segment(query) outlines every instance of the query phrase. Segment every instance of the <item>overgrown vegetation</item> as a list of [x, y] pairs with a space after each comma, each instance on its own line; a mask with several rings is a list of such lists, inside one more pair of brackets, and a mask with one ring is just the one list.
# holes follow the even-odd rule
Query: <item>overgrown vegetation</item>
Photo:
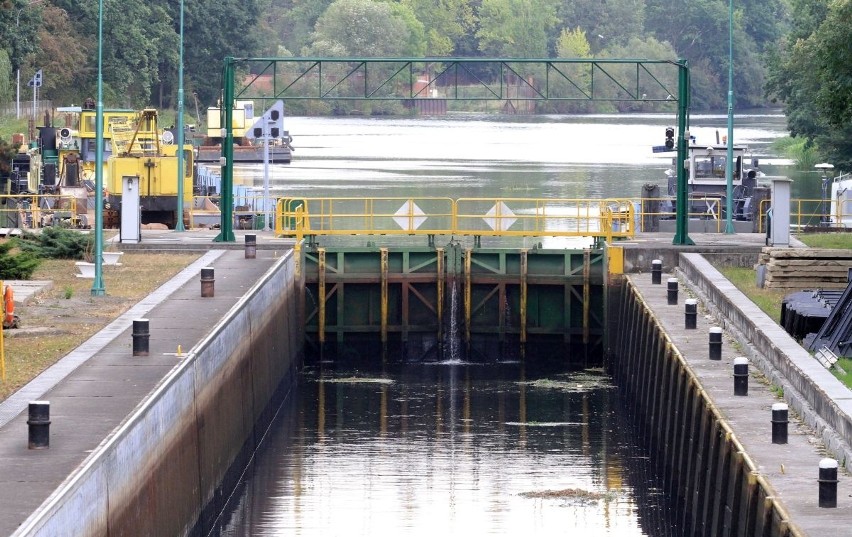
[[84, 259], [87, 253], [92, 252], [94, 241], [94, 235], [58, 227], [50, 227], [43, 229], [39, 234], [25, 231], [15, 242], [23, 252], [27, 252], [36, 257], [51, 259]]

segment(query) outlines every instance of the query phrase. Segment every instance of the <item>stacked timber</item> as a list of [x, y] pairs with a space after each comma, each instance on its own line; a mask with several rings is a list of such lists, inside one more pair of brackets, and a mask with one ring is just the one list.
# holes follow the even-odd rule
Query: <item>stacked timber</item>
[[780, 248], [764, 247], [759, 258], [759, 265], [765, 265], [765, 288], [788, 290], [817, 289], [845, 289], [849, 273], [852, 268], [852, 250], [800, 248]]

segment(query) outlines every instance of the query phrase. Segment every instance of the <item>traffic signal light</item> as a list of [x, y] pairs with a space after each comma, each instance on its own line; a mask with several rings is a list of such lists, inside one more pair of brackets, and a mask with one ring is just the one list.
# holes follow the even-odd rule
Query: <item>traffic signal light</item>
[[665, 141], [665, 145], [667, 149], [672, 150], [675, 144], [674, 141], [674, 137], [675, 131], [673, 127], [667, 127], [665, 133], [666, 137]]

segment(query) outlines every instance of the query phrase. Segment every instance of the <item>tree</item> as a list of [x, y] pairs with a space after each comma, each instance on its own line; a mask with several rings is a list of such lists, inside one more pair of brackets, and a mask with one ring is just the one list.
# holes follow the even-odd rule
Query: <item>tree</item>
[[336, 0], [318, 19], [309, 52], [314, 55], [336, 57], [386, 57], [405, 56], [411, 49], [412, 31], [403, 16], [394, 12], [394, 8], [390, 4], [368, 0]]
[[793, 136], [804, 138], [809, 146], [815, 147], [822, 158], [843, 169], [852, 169], [852, 84], [851, 76], [852, 51], [848, 45], [852, 40], [852, 32], [847, 24], [852, 12], [851, 0], [821, 1], [794, 0], [791, 5], [793, 16], [791, 33], [771, 57], [767, 90], [769, 94], [784, 102], [788, 125]]
[[608, 46], [624, 45], [631, 37], [641, 37], [644, 31], [645, 3], [632, 0], [609, 0], [605, 2], [598, 0], [575, 0], [571, 2], [562, 2], [558, 14], [561, 24], [565, 27], [578, 27], [587, 33], [592, 51], [597, 52]]
[[4, 50], [0, 49], [0, 102], [5, 102], [13, 99], [13, 90], [12, 85], [10, 82], [12, 78], [12, 66], [9, 60], [8, 53]]
[[474, 13], [469, 0], [402, 0], [406, 5], [410, 6], [416, 17], [423, 25], [426, 35], [427, 42], [425, 56], [448, 56], [452, 54], [458, 40], [468, 33], [472, 33], [475, 23]]
[[67, 103], [79, 102], [80, 87], [85, 86], [86, 78], [91, 76], [91, 72], [88, 68], [88, 52], [97, 45], [90, 37], [82, 36], [75, 32], [68, 14], [64, 9], [49, 5], [44, 7], [43, 16], [43, 23], [39, 31], [39, 40], [40, 46], [38, 52], [32, 55], [30, 62], [33, 66], [44, 69], [44, 84], [41, 90], [55, 101]]
[[479, 49], [487, 55], [499, 57], [516, 58], [549, 58], [550, 45], [548, 37], [558, 21], [556, 14], [557, 0], [483, 0], [479, 11], [480, 27], [476, 34], [479, 41]]

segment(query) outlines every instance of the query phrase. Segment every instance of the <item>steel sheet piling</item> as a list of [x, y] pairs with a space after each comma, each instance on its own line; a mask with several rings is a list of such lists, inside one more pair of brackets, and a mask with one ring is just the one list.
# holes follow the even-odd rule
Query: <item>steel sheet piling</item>
[[709, 330], [709, 360], [721, 360], [722, 352], [722, 327], [711, 327]]
[[837, 508], [837, 502], [838, 468], [838, 463], [835, 459], [825, 458], [819, 462], [819, 476], [818, 481], [819, 487], [819, 497], [818, 504], [820, 508]]
[[772, 438], [772, 444], [788, 444], [788, 405], [784, 403], [774, 403], [771, 408]]
[[677, 278], [669, 278], [667, 281], [667, 305], [677, 305], [678, 301], [678, 282]]
[[201, 297], [207, 298], [214, 297], [214, 283], [215, 285], [214, 271], [214, 267], [201, 268], [200, 280], [201, 284]]
[[132, 327], [132, 356], [149, 356], [149, 338], [150, 334], [149, 327], [149, 320], [144, 318], [133, 320]]
[[28, 411], [28, 449], [45, 449], [49, 448], [50, 405], [49, 401], [30, 401]]
[[734, 396], [748, 396], [748, 359], [744, 357], [738, 357], [734, 359]]
[[654, 259], [656, 260], [652, 260], [651, 267], [652, 284], [661, 284], [662, 265], [662, 261], [658, 259]]
[[697, 325], [697, 300], [693, 299], [687, 299], [685, 302], [685, 329], [696, 329]]

